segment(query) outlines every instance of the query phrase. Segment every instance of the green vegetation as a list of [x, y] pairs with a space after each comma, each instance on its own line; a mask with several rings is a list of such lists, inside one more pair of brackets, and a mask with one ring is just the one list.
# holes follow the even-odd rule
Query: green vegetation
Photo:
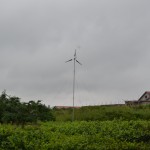
[[146, 150], [150, 149], [150, 105], [130, 107], [126, 106], [88, 106], [75, 109], [75, 121], [71, 123], [72, 109], [51, 109], [41, 103], [41, 101], [30, 101], [26, 103], [20, 101], [19, 97], [9, 97], [4, 91], [0, 97], [0, 150], [108, 150]]
[[[131, 107], [123, 105], [124, 106], [88, 106], [82, 107], [78, 109], [75, 109], [75, 120], [78, 121], [105, 121], [110, 120], [110, 121], [115, 119], [118, 120], [124, 120], [128, 121], [133, 120], [150, 120], [150, 105], [144, 105]], [[71, 121], [71, 119], [72, 109], [57, 109], [53, 112], [55, 113], [56, 121]]]
[[39, 99], [37, 102], [33, 101], [30, 101], [26, 103], [21, 103], [19, 98], [18, 97], [14, 97], [6, 96], [8, 95], [4, 92], [3, 92], [0, 97], [0, 123], [9, 123], [13, 124], [22, 125], [22, 127], [27, 123], [35, 123], [40, 120], [41, 121], [47, 121], [54, 120], [54, 115], [53, 117], [52, 111], [51, 109], [40, 103], [42, 102]]
[[22, 128], [10, 125], [0, 125], [0, 149], [3, 150], [7, 149], [10, 150], [16, 150], [20, 149], [25, 150], [83, 150], [107, 150], [105, 149], [114, 150], [119, 150], [117, 149], [125, 150], [129, 149], [136, 150], [143, 149], [147, 150], [150, 149], [150, 121], [119, 121], [115, 120], [113, 121], [92, 121], [88, 122], [84, 121], [76, 122], [52, 122], [42, 123], [37, 126], [29, 125]]

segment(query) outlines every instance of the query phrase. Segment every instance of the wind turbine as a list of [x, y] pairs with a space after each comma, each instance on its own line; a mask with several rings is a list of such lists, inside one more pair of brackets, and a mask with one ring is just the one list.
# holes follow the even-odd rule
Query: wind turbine
[[75, 73], [76, 69], [76, 62], [81, 65], [83, 65], [77, 60], [76, 51], [75, 49], [74, 58], [67, 61], [66, 62], [66, 63], [72, 61], [74, 61], [74, 66], [73, 79], [73, 108], [72, 121], [74, 121], [74, 102], [75, 88], [75, 77], [76, 73], [75, 75], [76, 71]]

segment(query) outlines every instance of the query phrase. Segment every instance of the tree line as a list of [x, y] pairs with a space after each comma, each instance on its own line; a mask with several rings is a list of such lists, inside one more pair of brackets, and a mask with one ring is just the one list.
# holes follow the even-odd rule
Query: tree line
[[24, 102], [20, 102], [20, 98], [15, 96], [8, 96], [4, 90], [0, 96], [0, 123], [8, 123], [20, 125], [24, 125], [27, 123], [37, 123], [37, 121], [51, 121], [55, 120], [55, 118], [53, 114], [51, 109], [45, 105], [41, 103], [41, 100], [35, 101]]

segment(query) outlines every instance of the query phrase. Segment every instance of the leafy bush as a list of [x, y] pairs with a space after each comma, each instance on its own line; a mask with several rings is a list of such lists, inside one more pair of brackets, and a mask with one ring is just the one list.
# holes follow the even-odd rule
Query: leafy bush
[[139, 149], [150, 149], [150, 121], [119, 121], [116, 120], [112, 121], [93, 121], [85, 122], [87, 121], [75, 122], [48, 122], [42, 123], [37, 126], [29, 125], [22, 129], [22, 128], [10, 125], [0, 125], [0, 148], [4, 150], [4, 149], [15, 150], [21, 149], [28, 150], [46, 150], [50, 149], [55, 150], [72, 150], [76, 149], [83, 150], [101, 150], [110, 149], [114, 150], [123, 149], [123, 150], [132, 149], [136, 150]]
[[39, 99], [37, 102], [33, 101], [30, 101], [26, 103], [21, 103], [19, 98], [18, 97], [14, 97], [6, 96], [8, 95], [4, 92], [3, 92], [0, 97], [0, 122], [3, 123], [21, 124], [23, 126], [27, 123], [35, 123], [40, 120], [41, 121], [51, 121], [55, 120], [54, 116], [51, 109], [46, 106], [40, 103], [42, 102]]

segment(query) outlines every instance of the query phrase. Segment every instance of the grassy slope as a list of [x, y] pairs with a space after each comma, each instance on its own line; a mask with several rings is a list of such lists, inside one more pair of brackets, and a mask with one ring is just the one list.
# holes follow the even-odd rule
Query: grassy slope
[[[95, 121], [97, 120], [102, 121], [118, 119], [121, 120], [150, 120], [150, 105], [146, 105], [148, 106], [138, 106], [134, 107], [122, 106], [88, 106], [82, 107], [79, 109], [75, 109], [75, 120], [80, 121]], [[70, 121], [71, 119], [72, 113], [72, 109], [61, 109], [59, 110], [54, 110], [55, 118], [56, 116], [56, 121]]]

